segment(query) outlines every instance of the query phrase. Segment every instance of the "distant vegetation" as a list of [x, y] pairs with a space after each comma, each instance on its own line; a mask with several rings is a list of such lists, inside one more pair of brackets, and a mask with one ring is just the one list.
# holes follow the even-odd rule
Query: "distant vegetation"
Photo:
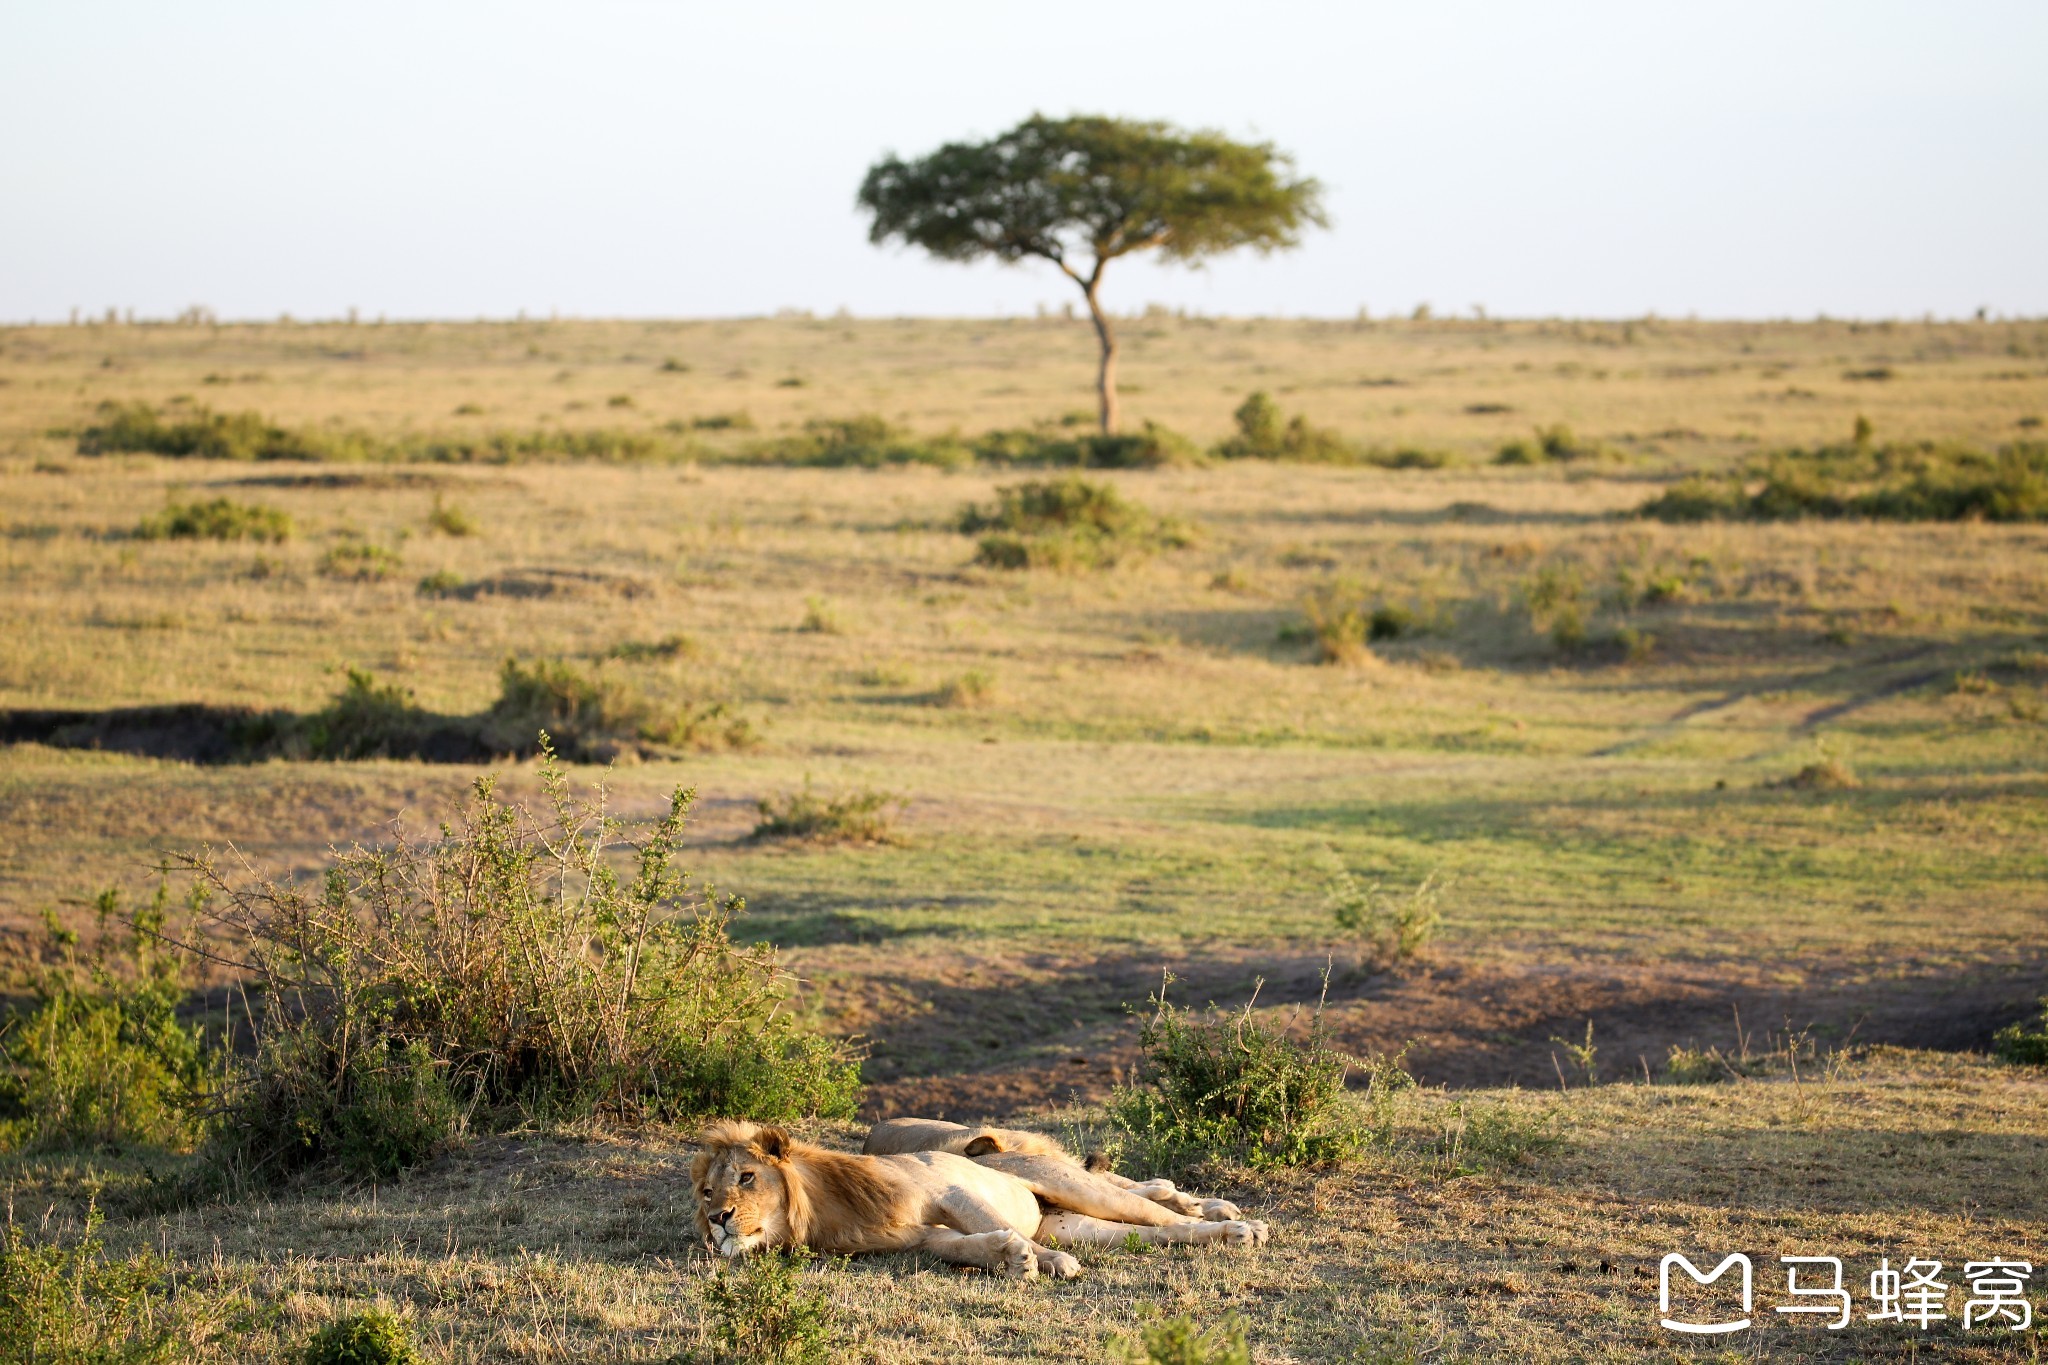
[[903, 805], [902, 798], [891, 793], [862, 788], [835, 795], [818, 794], [807, 777], [801, 791], [761, 799], [756, 805], [760, 818], [753, 832], [755, 838], [783, 838], [819, 843], [882, 843], [892, 839], [896, 811]]
[[2048, 520], [2048, 442], [2016, 442], [1991, 453], [1963, 445], [1927, 442], [1874, 445], [1856, 442], [1810, 449], [1789, 449], [1769, 457], [1750, 476], [1693, 476], [1642, 505], [1641, 514], [1670, 522], [1861, 517], [1875, 520], [2024, 522]]
[[[543, 428], [380, 437], [365, 433], [282, 427], [253, 412], [218, 414], [199, 407], [169, 418], [145, 403], [101, 405], [99, 418], [77, 437], [80, 454], [144, 453], [176, 458], [507, 464], [552, 461], [585, 461], [630, 464], [686, 463], [871, 468], [906, 465], [1138, 469], [1197, 464], [1208, 458], [1370, 465], [1386, 468], [1439, 468], [1459, 461], [1456, 452], [1410, 445], [1390, 448], [1355, 443], [1300, 416], [1286, 417], [1265, 392], [1254, 392], [1236, 412], [1237, 433], [1207, 451], [1185, 436], [1148, 419], [1134, 432], [1108, 434], [1080, 431], [1069, 417], [971, 435], [919, 435], [876, 414], [811, 418], [794, 432], [777, 436], [745, 436], [755, 425], [745, 414], [714, 414], [646, 430]], [[475, 524], [457, 509], [432, 513], [430, 528], [455, 536], [476, 534]]]
[[135, 533], [142, 539], [178, 539], [253, 540], [279, 543], [292, 537], [295, 529], [291, 517], [281, 510], [258, 504], [239, 503], [224, 496], [205, 501], [169, 501], [162, 510], [143, 519]]
[[962, 511], [957, 527], [962, 533], [981, 536], [977, 557], [982, 564], [1005, 569], [1043, 568], [1078, 569], [1107, 567], [1124, 559], [1189, 544], [1190, 532], [1176, 520], [1158, 517], [1122, 496], [1114, 486], [1070, 475], [1058, 479], [1026, 482], [997, 489], [997, 500], [992, 506], [970, 506]]

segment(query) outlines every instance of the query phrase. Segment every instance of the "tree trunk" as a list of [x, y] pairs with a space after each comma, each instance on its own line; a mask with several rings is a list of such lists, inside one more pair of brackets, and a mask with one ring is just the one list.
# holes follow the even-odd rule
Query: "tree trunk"
[[1099, 269], [1096, 277], [1084, 285], [1084, 291], [1101, 349], [1098, 384], [1100, 429], [1103, 435], [1114, 435], [1118, 417], [1118, 403], [1116, 389], [1117, 344], [1115, 334], [1108, 317], [1102, 309], [1097, 296]]

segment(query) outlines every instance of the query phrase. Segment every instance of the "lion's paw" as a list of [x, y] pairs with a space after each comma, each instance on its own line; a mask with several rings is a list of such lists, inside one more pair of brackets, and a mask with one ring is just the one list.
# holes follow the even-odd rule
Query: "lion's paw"
[[1002, 1239], [997, 1245], [997, 1254], [1001, 1272], [1009, 1276], [1028, 1280], [1037, 1278], [1039, 1271], [1036, 1252], [1029, 1241], [1013, 1231], [1002, 1233]]
[[1176, 1188], [1170, 1180], [1162, 1179], [1152, 1179], [1132, 1185], [1127, 1192], [1147, 1200], [1157, 1202], [1166, 1202], [1176, 1194]]
[[1218, 1224], [1222, 1234], [1219, 1240], [1225, 1245], [1233, 1247], [1252, 1247], [1264, 1245], [1268, 1241], [1269, 1231], [1266, 1222], [1255, 1220], [1227, 1220]]
[[1219, 1222], [1240, 1220], [1241, 1215], [1237, 1206], [1229, 1201], [1221, 1199], [1206, 1199], [1201, 1201], [1200, 1208], [1201, 1218], [1205, 1221]]
[[1043, 1272], [1054, 1279], [1070, 1279], [1078, 1277], [1081, 1272], [1081, 1265], [1076, 1258], [1065, 1252], [1051, 1251], [1041, 1259], [1040, 1267]]

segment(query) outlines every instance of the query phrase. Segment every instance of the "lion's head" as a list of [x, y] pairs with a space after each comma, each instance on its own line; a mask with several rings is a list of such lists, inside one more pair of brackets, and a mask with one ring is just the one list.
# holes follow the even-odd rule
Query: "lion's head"
[[793, 1141], [780, 1129], [742, 1121], [724, 1121], [710, 1125], [697, 1137], [701, 1149], [692, 1164], [692, 1177], [697, 1199], [696, 1224], [706, 1246], [716, 1254], [734, 1258], [759, 1248], [783, 1246], [800, 1239], [793, 1225], [804, 1220], [792, 1216], [792, 1200], [802, 1202], [802, 1176], [791, 1167]]

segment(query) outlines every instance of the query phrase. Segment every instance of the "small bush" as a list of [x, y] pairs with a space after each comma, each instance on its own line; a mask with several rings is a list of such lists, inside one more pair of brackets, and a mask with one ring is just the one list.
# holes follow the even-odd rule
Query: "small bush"
[[381, 684], [367, 672], [350, 667], [343, 688], [326, 707], [306, 718], [304, 729], [307, 748], [313, 758], [340, 761], [409, 756], [417, 752], [423, 734], [433, 719], [419, 708], [411, 691], [397, 684]]
[[963, 510], [956, 524], [963, 534], [982, 534], [977, 556], [978, 562], [1003, 569], [1038, 568], [1073, 569], [1107, 567], [1126, 557], [1188, 544], [1188, 533], [1175, 521], [1158, 517], [1124, 498], [1113, 485], [1092, 482], [1076, 474], [1057, 479], [1032, 481], [997, 489], [997, 503], [987, 508], [971, 505]]
[[0, 1362], [13, 1365], [156, 1365], [191, 1359], [192, 1343], [184, 1339], [166, 1293], [167, 1270], [148, 1249], [122, 1260], [109, 1257], [98, 1235], [103, 1219], [96, 1205], [89, 1205], [82, 1234], [69, 1245], [55, 1239], [34, 1242], [15, 1219], [11, 1200], [0, 1236]]
[[101, 403], [98, 421], [81, 431], [77, 445], [82, 454], [147, 453], [172, 457], [241, 460], [323, 460], [372, 458], [377, 452], [374, 442], [356, 434], [337, 434], [290, 429], [274, 424], [255, 412], [221, 414], [199, 407], [181, 419], [165, 420], [148, 403], [121, 404]]
[[679, 659], [695, 655], [699, 651], [695, 641], [682, 633], [672, 633], [655, 641], [623, 641], [611, 647], [604, 656], [609, 659], [638, 662]]
[[94, 951], [81, 958], [76, 934], [49, 923], [49, 945], [56, 962], [39, 967], [31, 979], [35, 1004], [24, 1013], [11, 1011], [0, 1031], [0, 1151], [14, 1147], [70, 1147], [125, 1143], [181, 1148], [197, 1135], [197, 1106], [208, 1091], [202, 1028], [180, 1024], [175, 1012], [187, 989], [178, 959], [163, 948], [162, 937], [168, 918], [168, 886], [160, 885], [154, 902], [126, 921], [118, 914], [118, 893], [110, 889], [98, 897]]
[[1310, 1164], [1346, 1160], [1370, 1140], [1357, 1110], [1345, 1094], [1345, 1079], [1355, 1061], [1330, 1045], [1319, 1004], [1306, 1040], [1291, 1038], [1283, 1028], [1259, 1022], [1250, 1003], [1236, 1014], [1212, 1008], [1198, 1015], [1168, 1003], [1163, 990], [1153, 998], [1154, 1013], [1140, 1031], [1143, 1054], [1135, 1085], [1117, 1090], [1108, 1103], [1108, 1117], [1137, 1150], [1132, 1154], [1149, 1170], [1186, 1172], [1211, 1158], [1235, 1158], [1255, 1167]]
[[143, 519], [136, 534], [144, 539], [179, 539], [252, 540], [280, 543], [295, 534], [292, 519], [282, 510], [257, 504], [242, 504], [223, 496], [204, 502], [168, 502], [161, 511]]
[[806, 601], [805, 613], [797, 628], [800, 633], [810, 633], [837, 635], [845, 633], [844, 623], [829, 604], [817, 597], [808, 597]]
[[704, 1301], [716, 1360], [748, 1365], [821, 1365], [833, 1359], [836, 1335], [831, 1304], [822, 1290], [802, 1288], [802, 1270], [811, 1253], [798, 1249], [789, 1251], [765, 1251], [722, 1266], [705, 1286]]
[[387, 1310], [374, 1309], [336, 1320], [321, 1328], [310, 1340], [302, 1358], [305, 1365], [423, 1365], [424, 1359], [417, 1349], [403, 1320]]
[[1349, 463], [1359, 459], [1359, 452], [1334, 431], [1311, 426], [1302, 415], [1285, 420], [1277, 404], [1263, 390], [1250, 394], [1232, 415], [1239, 433], [1216, 446], [1217, 456], [1227, 459], [1251, 458], [1305, 462]]
[[892, 840], [895, 812], [904, 805], [901, 796], [862, 788], [833, 797], [816, 794], [808, 777], [801, 791], [762, 799], [756, 803], [760, 819], [752, 833], [755, 839], [780, 838], [819, 843], [878, 843]]
[[1859, 517], [1877, 520], [2033, 522], [2048, 520], [2048, 443], [2019, 441], [1993, 454], [1956, 444], [1896, 443], [1880, 447], [1854, 440], [1843, 445], [1776, 452], [1750, 471], [1748, 484], [1741, 478], [1690, 478], [1642, 504], [1638, 514], [1670, 522]]
[[920, 439], [875, 414], [845, 418], [809, 420], [797, 435], [755, 443], [740, 457], [750, 463], [824, 467], [877, 467], [906, 464], [925, 464], [954, 469], [970, 463], [974, 453], [964, 444], [953, 438]]
[[1811, 791], [1831, 791], [1852, 790], [1861, 787], [1861, 781], [1847, 764], [1838, 758], [1824, 755], [1817, 761], [1807, 764], [1790, 776], [1772, 785], [1794, 790]]
[[318, 569], [324, 576], [353, 581], [381, 581], [400, 567], [401, 559], [395, 551], [368, 542], [348, 541], [332, 546], [323, 553]]
[[467, 512], [460, 507], [443, 503], [438, 494], [428, 518], [428, 525], [430, 529], [452, 537], [462, 538], [481, 535], [481, 525]]
[[[325, 1163], [364, 1177], [404, 1168], [472, 1125], [511, 1126], [556, 1112], [676, 1119], [741, 1114], [767, 1121], [852, 1114], [859, 1083], [858, 1060], [842, 1045], [803, 1030], [784, 1007], [791, 986], [771, 946], [734, 944], [728, 930], [742, 903], [692, 892], [675, 859], [692, 796], [679, 789], [643, 842], [626, 844], [602, 797], [577, 802], [550, 754], [542, 762], [540, 812], [503, 801], [485, 776], [457, 817], [424, 843], [400, 831], [388, 847], [337, 852], [317, 886], [225, 871], [209, 852], [177, 857], [204, 893], [200, 911], [234, 966], [250, 978], [254, 1051], [234, 1057], [228, 1102], [207, 1149], [215, 1167], [232, 1180], [259, 1182]], [[612, 851], [631, 854], [630, 874], [615, 872]]]
[[1994, 1053], [2011, 1063], [2048, 1067], [2048, 997], [2041, 1000], [2042, 1011], [2034, 1020], [2015, 1023], [1997, 1032], [1994, 1037]]
[[753, 747], [759, 740], [754, 724], [745, 717], [736, 713], [724, 702], [686, 702], [644, 726], [640, 732], [643, 739], [666, 747], [701, 751], [742, 750]]
[[1355, 589], [1342, 583], [1317, 590], [1304, 601], [1307, 630], [1298, 633], [1301, 638], [1312, 638], [1317, 642], [1321, 663], [1359, 665], [1378, 661], [1369, 645], [1421, 634], [1421, 624], [1412, 610], [1389, 603], [1366, 604]]
[[1536, 428], [1533, 439], [1525, 438], [1511, 440], [1503, 444], [1496, 453], [1495, 463], [1501, 465], [1527, 465], [1551, 462], [1562, 462], [1593, 458], [1612, 458], [1616, 453], [1602, 443], [1581, 441], [1567, 424], [1558, 423], [1547, 427]]
[[1206, 1327], [1191, 1316], [1175, 1316], [1141, 1327], [1135, 1341], [1129, 1343], [1127, 1358], [1129, 1365], [1252, 1365], [1247, 1330], [1242, 1321], [1233, 1315]]
[[1331, 892], [1331, 912], [1337, 928], [1356, 945], [1360, 966], [1391, 966], [1415, 960], [1426, 950], [1441, 920], [1440, 903], [1447, 884], [1439, 881], [1435, 873], [1428, 874], [1411, 892], [1401, 894], [1385, 892], [1377, 881], [1360, 886], [1346, 869], [1338, 867]]
[[983, 669], [971, 669], [945, 683], [933, 697], [938, 705], [955, 708], [975, 708], [991, 704], [999, 692], [992, 674]]
[[424, 576], [417, 585], [419, 595], [436, 597], [453, 595], [465, 587], [468, 581], [457, 571], [443, 569]]
[[674, 744], [673, 717], [659, 717], [639, 692], [614, 678], [587, 673], [563, 659], [538, 659], [526, 662], [509, 656], [500, 669], [500, 695], [481, 719], [486, 740], [498, 752], [529, 752], [533, 735], [544, 730], [567, 757], [607, 762], [642, 737]]

